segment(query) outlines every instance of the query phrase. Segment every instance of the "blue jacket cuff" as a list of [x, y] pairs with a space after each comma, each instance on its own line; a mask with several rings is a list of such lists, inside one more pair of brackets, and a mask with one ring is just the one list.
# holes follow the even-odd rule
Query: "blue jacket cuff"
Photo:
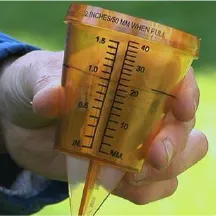
[[34, 50], [39, 50], [41, 49], [35, 46], [29, 45], [25, 43], [19, 41], [11, 37], [0, 32], [0, 61], [1, 61], [6, 58], [15, 55], [17, 55], [21, 56], [25, 54]]

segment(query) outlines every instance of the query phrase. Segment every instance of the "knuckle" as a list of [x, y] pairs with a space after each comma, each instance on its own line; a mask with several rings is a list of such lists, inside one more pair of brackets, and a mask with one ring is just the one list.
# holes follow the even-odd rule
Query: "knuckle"
[[135, 204], [138, 205], [144, 205], [148, 203], [149, 202], [148, 198], [143, 192], [143, 190], [138, 190], [138, 188], [131, 198], [130, 201]]
[[[179, 169], [177, 168], [175, 163], [171, 163], [167, 169], [166, 171], [163, 179], [165, 180], [169, 180], [174, 179], [179, 175]], [[183, 164], [182, 165], [183, 167]]]
[[178, 187], [178, 179], [176, 178], [172, 179], [171, 179], [168, 184], [169, 184], [168, 190], [167, 190], [165, 195], [166, 197], [171, 196], [175, 193]]

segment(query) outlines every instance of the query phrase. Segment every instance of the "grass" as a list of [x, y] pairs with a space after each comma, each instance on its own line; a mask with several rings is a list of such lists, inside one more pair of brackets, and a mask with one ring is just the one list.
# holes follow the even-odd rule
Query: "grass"
[[[201, 93], [201, 98], [197, 116], [196, 128], [204, 131], [208, 138], [209, 142], [209, 152], [205, 158], [179, 177], [179, 188], [173, 196], [144, 206], [137, 206], [115, 196], [111, 196], [100, 210], [98, 215], [150, 215], [154, 214], [163, 215], [216, 215], [215, 195], [216, 197], [216, 174], [214, 174], [216, 162], [216, 148], [214, 144], [215, 138], [215, 128], [216, 116], [215, 107], [216, 103], [212, 95], [216, 88], [215, 82], [216, 78], [216, 64], [215, 57], [216, 43], [214, 42], [216, 37], [216, 30], [215, 25], [216, 15], [215, 11], [216, 7], [216, 2], [138, 2], [85, 2], [87, 3], [146, 18], [184, 30], [196, 35], [202, 38], [201, 42], [200, 59], [193, 64]], [[0, 25], [2, 31], [29, 43], [37, 45], [44, 49], [55, 50], [59, 50], [64, 48], [66, 26], [63, 22], [66, 12], [71, 2], [0, 2]], [[63, 202], [58, 204], [45, 207], [38, 215], [69, 215], [69, 210], [68, 199]]]

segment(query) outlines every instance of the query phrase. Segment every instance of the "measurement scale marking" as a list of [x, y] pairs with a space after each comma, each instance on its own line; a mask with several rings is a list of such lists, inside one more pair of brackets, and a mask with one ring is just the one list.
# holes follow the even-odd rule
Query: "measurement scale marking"
[[129, 44], [132, 43], [139, 45], [139, 43], [134, 41], [129, 41]]
[[130, 80], [123, 78], [121, 79], [125, 81], [130, 81]]
[[112, 131], [116, 131], [116, 129], [111, 128], [107, 128], [107, 129]]
[[117, 47], [112, 46], [108, 45], [109, 48], [113, 49], [117, 49]]
[[128, 46], [135, 49], [138, 49], [138, 47], [131, 45]]
[[124, 68], [122, 69], [124, 70], [128, 70], [126, 71], [132, 72], [132, 69]]
[[119, 44], [119, 42], [111, 39], [109, 41], [114, 43]]
[[99, 94], [105, 95], [103, 92], [97, 91], [95, 92]]
[[136, 58], [136, 56], [128, 54], [126, 55], [132, 58]]
[[111, 79], [107, 78], [101, 77], [99, 78], [106, 81], [109, 81]]
[[109, 86], [105, 85], [99, 83], [98, 85], [102, 87], [106, 87], [105, 88]]
[[112, 53], [108, 51], [105, 53], [115, 56], [115, 53]]
[[155, 92], [163, 94], [167, 96], [169, 96], [176, 99], [176, 97], [175, 96], [162, 91], [154, 89], [150, 89], [154, 92]]
[[102, 102], [103, 104], [104, 100], [101, 100], [96, 98], [93, 100], [100, 102]]
[[110, 72], [105, 71], [101, 71], [101, 72], [106, 74], [110, 74]]
[[[176, 99], [177, 98], [173, 95], [167, 93], [160, 90], [154, 89], [145, 89], [137, 88], [138, 90], [145, 91], [149, 92], [149, 90], [153, 92], [160, 93], [165, 95]], [[117, 90], [123, 92], [127, 93], [127, 91], [123, 89], [119, 89]], [[108, 87], [106, 85], [99, 84], [97, 85], [104, 87]], [[131, 76], [131, 74], [126, 74], [129, 76]], [[126, 73], [121, 73], [124, 74]], [[103, 92], [102, 94], [104, 94]]]
[[96, 127], [96, 125], [89, 124], [86, 126], [92, 127]]
[[97, 109], [101, 110], [100, 109], [102, 108], [98, 107], [92, 106], [92, 108]]
[[130, 67], [134, 67], [135, 66], [130, 64], [124, 63], [124, 65], [126, 65]]
[[122, 110], [123, 109], [115, 106], [113, 106], [113, 108], [118, 110]]
[[128, 87], [130, 86], [120, 83], [119, 82], [119, 86]]
[[93, 138], [92, 137], [94, 136], [90, 135], [85, 135], [85, 137]]
[[120, 117], [120, 115], [118, 114], [112, 113], [110, 114], [118, 117]]
[[134, 63], [135, 61], [134, 60], [126, 59], [124, 60]]
[[122, 89], [118, 89], [118, 91], [124, 92], [127, 93], [127, 91]]
[[108, 121], [113, 123], [118, 124], [118, 122], [114, 120], [109, 119]]
[[113, 68], [113, 66], [111, 65], [103, 64], [103, 66], [111, 68]]
[[125, 73], [121, 73], [124, 75], [129, 76], [133, 76], [131, 74]]
[[[65, 64], [62, 65], [67, 68], [72, 68], [81, 72], [86, 73], [89, 75], [89, 72], [83, 70], [71, 65], [70, 66]], [[110, 72], [103, 70], [100, 72], [111, 74], [111, 72]], [[112, 69], [113, 66], [105, 64], [104, 66], [106, 66]], [[92, 76], [97, 76], [93, 74]], [[97, 85], [101, 85], [103, 84], [99, 84]], [[107, 87], [105, 86], [104, 86], [102, 87]]]
[[115, 137], [105, 134], [104, 137], [113, 138]]
[[83, 70], [71, 65], [68, 65], [64, 63], [63, 66], [67, 68], [72, 68], [81, 72], [89, 74], [89, 72]]
[[88, 116], [92, 118], [98, 119], [98, 117], [92, 115]]
[[[100, 94], [98, 95], [103, 97], [102, 100], [97, 98], [95, 98], [95, 101], [101, 102], [101, 106], [96, 108], [97, 109], [99, 110], [99, 116], [97, 117], [97, 121], [93, 133], [90, 146], [89, 148], [92, 148], [94, 141], [96, 133], [98, 129], [98, 125], [100, 120], [101, 114], [104, 104], [104, 102], [106, 98], [109, 85], [109, 84], [111, 77], [115, 62], [118, 48], [120, 42], [111, 40], [109, 40], [110, 42], [115, 43], [117, 47], [114, 47], [110, 45], [107, 46], [115, 50], [114, 55], [114, 59], [111, 59], [107, 57], [105, 57], [106, 60], [111, 61], [112, 65], [112, 66], [107, 64], [103, 64], [103, 66], [108, 67], [112, 70], [110, 71], [109, 75], [109, 78], [100, 77], [100, 79], [105, 80], [107, 81], [107, 85], [106, 85], [99, 83], [98, 85], [103, 88], [105, 88], [105, 92], [103, 94], [102, 89], [100, 91], [96, 91], [96, 93]], [[102, 71], [108, 73], [108, 71], [104, 70]], [[90, 117], [94, 118], [92, 116], [92, 115]], [[92, 107], [94, 108], [96, 107]]]
[[[119, 91], [122, 92], [128, 92], [125, 90], [123, 90], [118, 87], [122, 86], [127, 88], [130, 87], [126, 85], [121, 82], [122, 81], [126, 78], [123, 78], [123, 80], [122, 80], [122, 76], [124, 72], [125, 65], [132, 67], [134, 67], [134, 65], [130, 64], [128, 64], [124, 61], [128, 61], [127, 55], [128, 53], [129, 46], [133, 48], [133, 47], [135, 47], [130, 45], [131, 41], [129, 41], [127, 45], [127, 47], [124, 58], [120, 74], [117, 85], [115, 90], [115, 94], [114, 98], [112, 102], [111, 108], [109, 112], [108, 120], [105, 127], [103, 134], [103, 138], [99, 148], [99, 152], [103, 153], [102, 148], [104, 141], [104, 137], [106, 137], [107, 130], [110, 130], [107, 128], [110, 128], [109, 123], [115, 121], [111, 119], [111, 116], [114, 115], [120, 117], [120, 115], [118, 114], [113, 113], [113, 110], [117, 108], [118, 109], [123, 110], [117, 106], [116, 107], [116, 103], [120, 104], [124, 104], [125, 103], [118, 100], [117, 99], [118, 96], [117, 95]], [[134, 63], [136, 61], [130, 60], [131, 61]], [[131, 69], [130, 73], [132, 71]], [[128, 80], [126, 81], [131, 81], [129, 80]], [[136, 48], [138, 49], [137, 46]], [[136, 43], [135, 41], [134, 43]]]
[[124, 104], [123, 102], [118, 101], [114, 100], [115, 103]]
[[71, 67], [64, 63], [63, 62], [63, 66], [67, 68], [71, 68]]
[[111, 146], [111, 144], [107, 143], [104, 142], [103, 145]]
[[107, 57], [105, 57], [105, 59], [110, 61], [114, 61], [114, 59], [111, 59]]
[[127, 98], [125, 96], [117, 94], [118, 97]]
[[137, 54], [138, 52], [132, 50], [128, 50], [128, 52], [134, 53]]

